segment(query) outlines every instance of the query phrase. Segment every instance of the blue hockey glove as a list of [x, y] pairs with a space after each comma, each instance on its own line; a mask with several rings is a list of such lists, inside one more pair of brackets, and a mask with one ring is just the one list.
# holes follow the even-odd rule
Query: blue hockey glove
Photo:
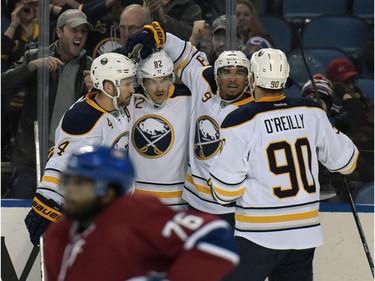
[[144, 30], [136, 33], [130, 36], [126, 45], [122, 50], [122, 54], [123, 54], [129, 57], [133, 51], [134, 47], [139, 44], [142, 44], [142, 48], [140, 51], [140, 55], [142, 59], [146, 59], [150, 54], [152, 54], [155, 48], [158, 49], [162, 48], [166, 40], [166, 35], [164, 30], [163, 30], [158, 22], [154, 21], [151, 25], [145, 25]]
[[51, 222], [55, 222], [61, 215], [61, 207], [54, 200], [46, 198], [40, 194], [37, 193], [34, 199], [32, 204], [32, 208], [27, 215], [25, 219], [25, 223], [27, 228], [29, 232], [31, 242], [35, 245], [39, 245], [39, 241], [40, 237], [46, 230], [48, 226]]

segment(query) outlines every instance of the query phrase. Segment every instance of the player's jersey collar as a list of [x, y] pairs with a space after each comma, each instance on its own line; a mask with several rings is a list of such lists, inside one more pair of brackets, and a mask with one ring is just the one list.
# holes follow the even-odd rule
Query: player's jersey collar
[[241, 100], [234, 103], [233, 104], [237, 106], [241, 106], [250, 102], [254, 101], [253, 97], [251, 96], [250, 96], [246, 98]]
[[258, 102], [270, 102], [279, 101], [285, 99], [285, 96], [283, 92], [282, 94], [275, 96], [266, 96], [262, 97], [255, 101]]
[[86, 95], [86, 100], [87, 104], [88, 104], [94, 108], [102, 112], [107, 113], [107, 111], [100, 107], [94, 100], [94, 98], [97, 93], [96, 92], [92, 92]]

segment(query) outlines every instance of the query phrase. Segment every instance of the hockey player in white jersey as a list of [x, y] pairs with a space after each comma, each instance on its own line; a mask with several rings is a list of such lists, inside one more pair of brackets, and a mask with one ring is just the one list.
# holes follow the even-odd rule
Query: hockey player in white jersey
[[253, 54], [250, 64], [250, 83], [255, 102], [242, 107], [228, 115], [221, 125], [221, 131], [225, 144], [221, 152], [214, 160], [210, 169], [213, 195], [219, 203], [224, 205], [235, 201], [235, 235], [239, 245], [241, 258], [239, 267], [224, 280], [264, 281], [266, 277], [273, 281], [278, 280], [299, 281], [312, 280], [313, 273], [312, 266], [315, 247], [322, 245], [323, 241], [322, 232], [318, 217], [320, 188], [318, 178], [318, 160], [331, 171], [346, 174], [352, 173], [356, 166], [358, 150], [351, 140], [331, 125], [324, 111], [313, 100], [301, 98], [292, 99], [284, 96], [283, 91], [289, 72], [289, 67], [285, 53], [276, 49], [263, 49]]
[[[188, 149], [189, 157], [188, 171], [186, 177], [183, 198], [194, 208], [204, 212], [219, 215], [233, 225], [233, 208], [222, 206], [214, 200], [207, 182], [209, 178], [209, 169], [213, 158], [222, 147], [222, 139], [220, 135], [219, 126], [227, 114], [252, 100], [247, 91], [248, 81], [249, 61], [241, 51], [224, 51], [216, 61], [214, 67], [209, 65], [205, 54], [199, 51], [189, 42], [184, 41], [169, 33], [163, 36], [163, 30], [154, 22], [152, 26], [146, 26], [144, 31], [130, 37], [123, 54], [129, 54], [137, 43], [143, 44], [140, 54], [144, 56], [154, 47], [162, 47], [174, 62], [175, 71], [181, 80], [190, 90], [192, 94], [192, 100], [189, 130], [189, 145]], [[156, 26], [157, 33], [151, 29]], [[153, 41], [158, 38], [157, 42]]]
[[90, 73], [95, 89], [73, 105], [64, 115], [60, 122], [55, 134], [55, 144], [52, 155], [47, 162], [44, 173], [35, 195], [32, 207], [25, 220], [26, 225], [30, 235], [31, 242], [35, 245], [39, 245], [39, 238], [45, 231], [50, 222], [56, 221], [61, 216], [61, 205], [64, 200], [58, 189], [59, 179], [62, 171], [65, 167], [67, 160], [72, 152], [80, 147], [88, 145], [95, 145], [110, 146], [123, 151], [128, 150], [130, 117], [129, 113], [125, 107], [129, 105], [131, 97], [135, 90], [136, 67], [131, 60], [121, 54], [107, 53], [96, 58], [91, 65]]
[[182, 198], [182, 193], [187, 166], [187, 151], [188, 127], [190, 116], [191, 95], [189, 89], [174, 86], [173, 60], [161, 49], [139, 63], [139, 80], [145, 93], [134, 93], [134, 101], [129, 108], [132, 118], [131, 140], [129, 148], [129, 154], [134, 164], [136, 172], [135, 181], [135, 192], [155, 195], [166, 205], [179, 210], [187, 208], [187, 204]]

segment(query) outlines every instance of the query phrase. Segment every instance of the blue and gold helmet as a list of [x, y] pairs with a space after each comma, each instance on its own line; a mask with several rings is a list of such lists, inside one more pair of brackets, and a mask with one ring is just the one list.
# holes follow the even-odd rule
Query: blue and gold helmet
[[93, 180], [96, 185], [96, 192], [98, 196], [103, 196], [106, 192], [109, 185], [117, 187], [117, 194], [120, 195], [132, 193], [134, 186], [134, 168], [127, 154], [127, 153], [120, 151], [110, 147], [98, 146], [85, 146], [72, 154], [68, 161], [68, 163], [62, 177], [71, 175], [84, 177]]

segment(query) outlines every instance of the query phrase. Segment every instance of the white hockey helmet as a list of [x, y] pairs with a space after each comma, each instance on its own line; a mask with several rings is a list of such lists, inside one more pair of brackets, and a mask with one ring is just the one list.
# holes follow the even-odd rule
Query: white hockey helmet
[[286, 56], [281, 50], [269, 48], [259, 50], [252, 55], [250, 63], [251, 75], [254, 77], [255, 85], [263, 88], [270, 89], [284, 89], [287, 79], [289, 75], [289, 64]]
[[240, 66], [245, 67], [249, 74], [250, 67], [250, 63], [245, 54], [241, 51], [233, 50], [229, 50], [231, 51], [223, 51], [219, 56], [215, 62], [214, 67], [214, 73], [216, 78], [217, 78], [219, 69], [226, 66], [231, 66], [235, 67]]
[[165, 51], [161, 49], [153, 53], [145, 59], [139, 62], [139, 75], [140, 81], [143, 85], [143, 78], [152, 78], [163, 77], [171, 75], [172, 77], [172, 84], [174, 81], [174, 67], [173, 60], [167, 55]]
[[[113, 99], [114, 106], [118, 111], [117, 100], [120, 94], [120, 83], [122, 79], [131, 77], [136, 76], [136, 67], [134, 63], [128, 58], [122, 54], [114, 53], [106, 53], [101, 55], [94, 60], [91, 65], [90, 74], [91, 79], [95, 88], [100, 90], [107, 96]], [[104, 89], [104, 85], [103, 83], [105, 80], [112, 81], [117, 90], [117, 96], [112, 96], [107, 93]]]

